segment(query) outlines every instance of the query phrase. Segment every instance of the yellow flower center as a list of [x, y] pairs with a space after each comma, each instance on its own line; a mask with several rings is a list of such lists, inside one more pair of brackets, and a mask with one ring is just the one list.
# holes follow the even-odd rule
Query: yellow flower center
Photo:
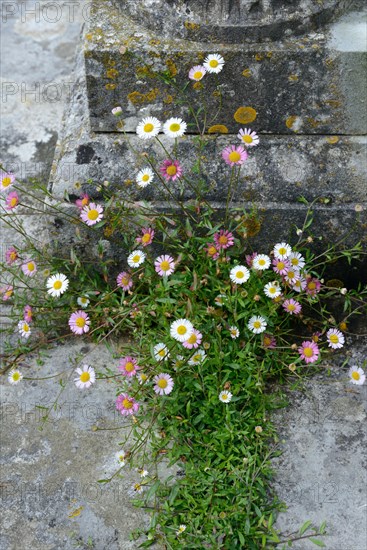
[[12, 183], [11, 178], [9, 177], [4, 177], [2, 180], [2, 186], [6, 188], [7, 187]]
[[142, 238], [142, 242], [144, 243], [148, 243], [150, 241], [151, 237], [150, 233], [145, 233]]
[[84, 372], [80, 375], [80, 381], [84, 383], [89, 381], [90, 380], [90, 376], [89, 372], [86, 371]]
[[291, 260], [291, 264], [294, 266], [298, 266], [299, 265], [299, 261], [298, 258], [293, 257]]
[[337, 344], [339, 341], [339, 337], [335, 334], [331, 334], [329, 338], [330, 342], [334, 344]]
[[28, 332], [29, 330], [29, 326], [25, 323], [23, 326], [23, 330], [24, 332]]
[[193, 333], [187, 341], [187, 343], [191, 344], [195, 344], [197, 340], [197, 337], [195, 333]]
[[257, 322], [256, 320], [253, 324], [253, 327], [257, 329], [261, 328], [261, 322], [257, 320]]
[[149, 176], [148, 174], [144, 174], [142, 177], [142, 180], [145, 182], [149, 181]]
[[121, 280], [121, 283], [125, 286], [127, 286], [129, 282], [129, 279], [127, 277], [123, 277]]
[[271, 338], [266, 336], [265, 338], [264, 336], [264, 344], [265, 346], [269, 346], [271, 343]]
[[88, 301], [88, 299], [84, 297], [83, 296], [80, 300], [82, 304], [86, 304]]
[[27, 267], [29, 271], [33, 271], [34, 270], [34, 266], [35, 267], [33, 262], [29, 262], [27, 265]]
[[183, 325], [181, 325], [177, 327], [177, 331], [179, 335], [183, 335], [186, 334], [187, 330], [187, 328]]
[[161, 349], [158, 353], [159, 356], [161, 357], [165, 357], [166, 355], [166, 351], [165, 349]]
[[294, 311], [295, 309], [295, 305], [291, 303], [287, 306], [288, 311]]
[[228, 239], [225, 235], [221, 235], [219, 238], [219, 243], [222, 244], [226, 244], [228, 243]]
[[166, 260], [165, 260], [161, 262], [160, 267], [162, 271], [168, 271], [170, 268], [170, 263]]
[[126, 398], [125, 398], [122, 403], [122, 406], [126, 409], [131, 409], [133, 406], [133, 402]]
[[218, 60], [214, 59], [211, 59], [209, 63], [210, 67], [215, 68], [216, 68], [219, 64]]
[[82, 317], [78, 317], [75, 321], [76, 326], [80, 328], [83, 328], [85, 326], [86, 322], [84, 318]]
[[232, 151], [229, 155], [229, 157], [228, 157], [231, 162], [237, 162], [241, 159], [241, 155], [236, 151]]
[[286, 248], [282, 247], [278, 249], [280, 250], [278, 251], [280, 255], [286, 255], [287, 251]]
[[246, 134], [242, 136], [243, 143], [244, 142], [246, 143], [249, 144], [253, 142], [253, 138], [248, 134]]
[[176, 123], [174, 123], [170, 125], [170, 131], [174, 132], [178, 132], [179, 131], [181, 127], [180, 128], [180, 124]]
[[132, 259], [133, 263], [137, 263], [139, 262], [141, 258], [140, 259], [140, 255], [135, 255]]
[[236, 277], [238, 278], [242, 278], [244, 277], [244, 273], [241, 271], [237, 271], [236, 273]]
[[196, 362], [200, 362], [202, 357], [201, 354], [197, 354], [193, 356], [193, 360]]
[[166, 379], [163, 378], [161, 379], [157, 382], [157, 385], [160, 387], [158, 388], [165, 389], [168, 385], [168, 383]]
[[18, 203], [18, 199], [15, 197], [13, 197], [10, 201], [10, 205], [11, 207], [15, 207]]
[[202, 77], [203, 76], [201, 71], [196, 71], [193, 76], [195, 78], [193, 79], [200, 80]]
[[171, 165], [166, 168], [166, 171], [169, 176], [173, 176], [176, 175], [177, 171], [177, 167], [175, 165]]
[[94, 209], [92, 209], [88, 211], [87, 215], [88, 219], [93, 220], [93, 221], [97, 219], [99, 214], [98, 210]]
[[284, 262], [280, 261], [277, 264], [277, 268], [280, 270], [284, 269], [285, 265]]
[[311, 283], [310, 281], [307, 285], [309, 290], [314, 290], [316, 287], [316, 283], [311, 281]]
[[308, 358], [312, 357], [313, 355], [313, 349], [310, 347], [305, 347], [303, 350], [303, 354]]
[[148, 123], [144, 125], [144, 132], [145, 132], [149, 133], [153, 131], [154, 127], [154, 125], [152, 123]]
[[295, 278], [295, 272], [293, 271], [288, 271], [287, 276], [288, 279], [291, 279]]
[[258, 263], [260, 266], [264, 266], [266, 263], [264, 259], [260, 259], [258, 262]]
[[128, 372], [132, 372], [135, 368], [134, 364], [130, 361], [125, 364], [125, 370]]
[[140, 375], [140, 379], [143, 383], [144, 382], [148, 379], [147, 375], [143, 374]]
[[358, 381], [360, 378], [360, 373], [359, 375], [358, 371], [353, 371], [351, 375], [351, 376], [353, 379]]
[[19, 372], [15, 372], [12, 377], [14, 381], [18, 381], [20, 379], [20, 375]]
[[12, 251], [9, 256], [9, 258], [13, 261], [15, 261], [17, 258], [17, 253], [14, 251]]
[[142, 487], [141, 484], [137, 483], [135, 484], [134, 485], [134, 490], [138, 492], [140, 491]]
[[222, 395], [222, 400], [227, 400], [228, 399], [228, 395], [229, 394], [225, 393], [223, 394]]
[[213, 256], [214, 255], [217, 253], [217, 249], [213, 246], [210, 246], [208, 249], [208, 254]]
[[57, 290], [61, 289], [62, 285], [62, 282], [59, 280], [58, 280], [54, 282], [53, 287], [56, 291]]
[[275, 287], [270, 287], [269, 289], [269, 293], [271, 294], [275, 294], [277, 292], [277, 288]]
[[89, 199], [85, 197], [81, 200], [81, 204], [84, 208], [84, 206], [88, 205], [89, 201]]

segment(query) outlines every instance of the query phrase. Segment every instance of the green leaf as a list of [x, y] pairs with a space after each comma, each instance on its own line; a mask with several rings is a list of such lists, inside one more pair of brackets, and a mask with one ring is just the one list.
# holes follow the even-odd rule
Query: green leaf
[[326, 547], [326, 544], [322, 541], [318, 539], [315, 539], [311, 537], [309, 538], [310, 542], [311, 542], [316, 545], [320, 547]]
[[299, 534], [302, 535], [303, 535], [308, 528], [312, 525], [312, 522], [309, 520], [307, 520], [301, 527], [299, 530]]
[[146, 500], [149, 500], [156, 492], [160, 486], [161, 484], [160, 480], [157, 480], [149, 489], [146, 494]]
[[169, 498], [169, 502], [171, 505], [174, 501], [177, 495], [180, 488], [180, 487], [179, 483], [176, 483], [173, 487], [170, 494]]

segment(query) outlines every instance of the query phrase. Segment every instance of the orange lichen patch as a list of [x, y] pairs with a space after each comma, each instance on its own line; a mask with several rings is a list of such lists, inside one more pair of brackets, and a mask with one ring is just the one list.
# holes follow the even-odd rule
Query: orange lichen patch
[[157, 97], [159, 93], [159, 89], [158, 88], [154, 88], [145, 94], [135, 91], [129, 94], [128, 94], [127, 98], [134, 104], [142, 104], [148, 102], [154, 101]]
[[105, 88], [108, 90], [114, 90], [116, 88], [116, 84], [114, 83], [109, 83], [105, 85]]
[[116, 69], [108, 69], [106, 73], [107, 78], [113, 79], [117, 77], [119, 73]]
[[185, 28], [189, 30], [196, 30], [200, 28], [200, 25], [195, 23], [186, 21], [184, 24]]
[[164, 103], [167, 104], [171, 104], [173, 101], [173, 96], [171, 95], [167, 95], [163, 100]]
[[166, 61], [166, 65], [172, 77], [176, 76], [177, 72], [177, 68], [173, 60], [169, 59]]
[[264, 58], [263, 54], [257, 53], [255, 55], [255, 60], [258, 61], [262, 61]]
[[247, 68], [243, 70], [242, 75], [242, 76], [247, 77], [247, 78], [252, 76], [251, 69]]
[[333, 145], [334, 144], [338, 143], [339, 141], [339, 137], [337, 136], [330, 136], [326, 138], [326, 139], [328, 143]]
[[289, 75], [288, 80], [291, 81], [298, 81], [298, 77], [299, 79], [298, 75], [294, 74], [290, 74], [292, 75]]
[[247, 107], [239, 107], [235, 113], [234, 112], [234, 117], [235, 121], [241, 123], [241, 124], [245, 124], [253, 122], [256, 118], [257, 114], [256, 110], [251, 107], [245, 106]]
[[224, 125], [217, 124], [219, 125], [214, 125], [209, 128], [208, 131], [209, 134], [217, 133], [226, 134], [228, 133], [228, 128]]
[[293, 115], [287, 118], [285, 123], [288, 129], [292, 129], [292, 128], [298, 117]]

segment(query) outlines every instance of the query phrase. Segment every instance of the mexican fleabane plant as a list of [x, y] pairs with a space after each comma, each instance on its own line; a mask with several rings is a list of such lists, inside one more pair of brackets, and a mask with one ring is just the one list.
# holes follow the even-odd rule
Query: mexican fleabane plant
[[[97, 185], [98, 199], [83, 189], [72, 210], [64, 210], [44, 187], [48, 210], [63, 218], [66, 224], [97, 243], [94, 259], [83, 253], [82, 238], [78, 250], [52, 252], [41, 242], [30, 239], [15, 213], [21, 202], [21, 186], [14, 175], [3, 170], [0, 181], [4, 222], [24, 236], [24, 247], [9, 246], [4, 254], [1, 299], [11, 304], [17, 339], [11, 338], [5, 350], [5, 368], [10, 384], [26, 383], [27, 372], [18, 366], [24, 356], [41, 348], [45, 343], [69, 336], [102, 343], [129, 333], [134, 339], [109, 367], [87, 364], [82, 358], [66, 372], [66, 380], [73, 381], [81, 391], [96, 391], [105, 378], [115, 383], [114, 405], [121, 416], [121, 425], [131, 425], [131, 433], [117, 452], [119, 468], [105, 483], [122, 476], [127, 467], [137, 468], [137, 480], [129, 491], [136, 505], [150, 509], [153, 518], [142, 548], [159, 542], [167, 548], [269, 548], [285, 541], [274, 527], [275, 513], [281, 506], [271, 488], [271, 459], [280, 453], [277, 435], [271, 420], [271, 410], [279, 406], [279, 391], [274, 389], [274, 383], [299, 380], [319, 365], [322, 358], [344, 347], [350, 315], [364, 309], [366, 290], [353, 291], [324, 281], [322, 273], [326, 264], [340, 258], [351, 260], [363, 254], [359, 243], [349, 250], [332, 246], [319, 255], [312, 251], [312, 203], [302, 227], [294, 229], [291, 241], [275, 240], [271, 247], [251, 247], [251, 237], [257, 233], [261, 224], [256, 208], [248, 212], [233, 203], [248, 157], [256, 154], [261, 139], [252, 128], [239, 128], [235, 143], [222, 148], [219, 159], [228, 167], [228, 193], [219, 213], [206, 197], [211, 188], [204, 174], [209, 117], [204, 108], [202, 119], [189, 103], [186, 107], [197, 124], [196, 151], [188, 168], [187, 159], [181, 160], [179, 143], [191, 126], [179, 116], [163, 121], [149, 115], [137, 123], [135, 142], [129, 145], [137, 163], [131, 166], [131, 175], [139, 191], [154, 187], [171, 208], [164, 210], [155, 208], [153, 201], [124, 199], [107, 181]], [[188, 71], [188, 84], [202, 94], [204, 79], [220, 72], [225, 59], [214, 53]], [[362, 366], [350, 365], [349, 381], [356, 385], [364, 384], [365, 374]], [[340, 321], [328, 312], [328, 303], [334, 297], [345, 302]], [[156, 467], [161, 461], [176, 468], [176, 474], [159, 478]], [[117, 243], [125, 258], [122, 262], [109, 257], [107, 243]], [[317, 528], [306, 522], [299, 533], [324, 534], [325, 524]], [[37, 191], [32, 196], [32, 209], [40, 209], [45, 199]], [[208, 133], [223, 132], [223, 126], [211, 125]], [[118, 118], [123, 110], [117, 105], [111, 111]]]

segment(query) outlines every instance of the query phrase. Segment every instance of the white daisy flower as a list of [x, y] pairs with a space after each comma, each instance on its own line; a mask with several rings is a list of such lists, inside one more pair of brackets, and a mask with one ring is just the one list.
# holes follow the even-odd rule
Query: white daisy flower
[[8, 376], [8, 380], [11, 385], [15, 385], [19, 383], [23, 378], [23, 374], [17, 369], [13, 369], [9, 372]]
[[216, 296], [214, 300], [216, 305], [222, 307], [224, 305], [226, 298], [227, 298], [225, 294], [220, 294]]
[[301, 270], [305, 265], [305, 260], [303, 256], [298, 252], [292, 251], [288, 257], [288, 259], [292, 267], [296, 268], [297, 270]]
[[154, 177], [154, 172], [148, 167], [145, 168], [141, 170], [140, 170], [136, 176], [136, 182], [139, 187], [143, 188], [150, 184], [153, 181]]
[[137, 495], [142, 494], [145, 490], [145, 486], [138, 482], [134, 484], [128, 492], [129, 496], [134, 497]]
[[124, 450], [121, 450], [117, 452], [116, 455], [117, 460], [120, 466], [125, 466], [126, 460], [125, 462], [126, 456], [126, 454]]
[[235, 326], [230, 326], [229, 329], [230, 334], [232, 339], [235, 339], [239, 337], [239, 329]]
[[150, 473], [146, 470], [142, 468], [138, 469], [137, 470], [137, 471], [142, 479], [143, 478], [144, 478], [148, 476], [149, 474]]
[[219, 400], [224, 403], [228, 403], [231, 401], [232, 397], [232, 393], [228, 391], [224, 390], [225, 391], [221, 391], [219, 395]]
[[244, 129], [240, 129], [239, 133], [237, 135], [238, 139], [242, 142], [245, 147], [253, 147], [258, 145], [259, 143], [259, 137], [255, 131], [251, 131], [251, 129], [245, 128]]
[[82, 307], [82, 308], [86, 308], [90, 303], [90, 301], [88, 297], [82, 296], [83, 297], [78, 297], [77, 300], [78, 305]]
[[345, 342], [345, 340], [344, 336], [341, 331], [340, 331], [336, 329], [329, 329], [326, 334], [327, 339], [328, 343], [328, 346], [334, 349], [342, 348]]
[[216, 54], [209, 54], [205, 59], [203, 65], [209, 74], [210, 73], [220, 73], [223, 68], [225, 62], [223, 57], [221, 55], [214, 53]]
[[169, 119], [165, 122], [163, 126], [163, 130], [164, 134], [168, 136], [168, 137], [175, 138], [183, 136], [185, 132], [187, 127], [187, 123], [182, 120], [181, 118], [176, 118], [174, 117]]
[[74, 378], [74, 381], [76, 385], [79, 389], [86, 389], [90, 387], [93, 383], [95, 383], [96, 378], [94, 369], [91, 367], [87, 365], [83, 365], [83, 367], [82, 368], [78, 368], [74, 371], [78, 374], [78, 377]]
[[266, 328], [267, 324], [267, 323], [263, 317], [259, 316], [252, 316], [249, 321], [247, 325], [250, 331], [251, 330], [253, 333], [258, 334], [264, 332]]
[[242, 284], [246, 282], [249, 279], [250, 275], [250, 271], [244, 266], [240, 265], [232, 268], [230, 272], [230, 277], [231, 281], [237, 284]]
[[259, 270], [259, 271], [268, 269], [270, 265], [271, 262], [270, 257], [264, 254], [260, 254], [256, 255], [252, 262], [252, 266], [255, 270]]
[[364, 372], [363, 369], [356, 366], [352, 366], [349, 371], [350, 382], [356, 385], [360, 385], [364, 384], [366, 377]]
[[144, 373], [139, 372], [138, 374], [137, 372], [137, 378], [139, 382], [139, 384], [143, 385], [148, 380], [148, 376]]
[[281, 289], [278, 282], [274, 281], [275, 282], [270, 282], [265, 285], [264, 288], [264, 292], [266, 296], [273, 299], [276, 298], [281, 295]]
[[159, 131], [160, 131], [161, 125], [160, 121], [155, 117], [145, 117], [138, 125], [136, 131], [137, 135], [142, 139], [150, 139], [158, 135]]
[[20, 320], [18, 323], [18, 329], [21, 336], [25, 338], [29, 338], [31, 334], [31, 330], [29, 324], [24, 320]]
[[179, 535], [183, 533], [186, 529], [186, 525], [185, 524], [181, 524], [176, 531], [176, 534]]
[[184, 342], [190, 338], [193, 332], [194, 328], [192, 324], [189, 320], [185, 319], [178, 319], [171, 324], [170, 331], [170, 335], [175, 339], [180, 342]]
[[69, 281], [65, 275], [61, 273], [57, 273], [57, 274], [52, 276], [47, 279], [46, 284], [48, 290], [46, 291], [53, 297], [58, 297], [66, 291], [69, 285]]
[[136, 250], [130, 254], [127, 259], [127, 262], [130, 267], [138, 267], [143, 263], [144, 263], [146, 257], [145, 253], [139, 250]]
[[163, 343], [159, 343], [154, 346], [153, 350], [154, 356], [157, 361], [167, 360], [169, 358], [170, 354], [167, 346]]
[[206, 355], [205, 351], [199, 349], [193, 354], [188, 362], [189, 365], [197, 365], [199, 364], [205, 359]]
[[282, 260], [287, 258], [291, 254], [292, 250], [290, 245], [284, 242], [283, 242], [275, 244], [273, 252], [275, 257], [275, 258], [280, 259]]

